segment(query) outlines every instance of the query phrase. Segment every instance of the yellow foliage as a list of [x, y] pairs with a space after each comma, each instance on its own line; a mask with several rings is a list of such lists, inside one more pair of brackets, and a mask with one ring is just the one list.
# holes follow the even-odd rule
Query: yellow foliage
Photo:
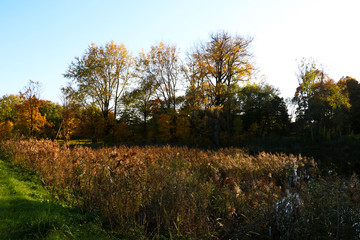
[[4, 122], [0, 122], [0, 140], [2, 140], [9, 139], [12, 135], [13, 126], [14, 124], [12, 122], [8, 121], [2, 121]]
[[16, 106], [17, 108], [17, 114], [16, 125], [22, 134], [29, 136], [38, 133], [40, 133], [44, 126], [48, 124], [47, 120], [45, 115], [41, 115], [40, 111], [39, 110], [39, 102], [37, 99], [31, 98]]

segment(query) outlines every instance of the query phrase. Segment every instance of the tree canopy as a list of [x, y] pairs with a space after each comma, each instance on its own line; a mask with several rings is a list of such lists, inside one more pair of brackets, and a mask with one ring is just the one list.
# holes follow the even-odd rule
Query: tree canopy
[[61, 105], [50, 101], [42, 100], [40, 94], [40, 83], [32, 81], [17, 95], [6, 95], [0, 98], [0, 132], [3, 139], [19, 134], [27, 137], [70, 138], [87, 138], [95, 142], [99, 139], [114, 142], [139, 143], [178, 143], [208, 145], [214, 146], [245, 143], [252, 139], [279, 136], [294, 136], [308, 138], [315, 142], [349, 135], [360, 134], [360, 128], [357, 120], [360, 116], [360, 85], [356, 79], [346, 76], [337, 81], [333, 80], [314, 59], [302, 59], [298, 64], [298, 85], [291, 103], [296, 105], [295, 118], [289, 119], [289, 100], [283, 99], [276, 88], [264, 82], [255, 81], [256, 73], [251, 48], [252, 39], [220, 31], [210, 35], [208, 40], [201, 42], [188, 52], [185, 60], [181, 58], [179, 50], [175, 45], [161, 42], [152, 46], [147, 53], [144, 49], [134, 58], [124, 44], [116, 44], [113, 40], [102, 46], [91, 44], [82, 56], [76, 57], [66, 70], [64, 76], [70, 80], [62, 89], [63, 101]]

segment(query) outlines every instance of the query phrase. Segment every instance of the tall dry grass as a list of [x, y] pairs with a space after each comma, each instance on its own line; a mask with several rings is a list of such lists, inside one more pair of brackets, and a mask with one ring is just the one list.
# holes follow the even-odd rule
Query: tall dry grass
[[[71, 149], [49, 140], [29, 140], [4, 141], [2, 148], [14, 162], [39, 173], [47, 185], [56, 189], [57, 196], [75, 205], [80, 205], [88, 210], [98, 210], [103, 216], [108, 226], [115, 230], [123, 232], [138, 231], [141, 235], [151, 238], [163, 236], [167, 238], [226, 239], [258, 239], [306, 237], [314, 234], [310, 225], [303, 235], [299, 233], [301, 229], [317, 219], [312, 214], [317, 211], [325, 217], [339, 219], [337, 215], [327, 216], [320, 204], [316, 206], [319, 191], [326, 191], [328, 182], [322, 181], [317, 168], [313, 161], [300, 156], [262, 153], [253, 156], [238, 148], [225, 148], [216, 151], [167, 146], [161, 147], [107, 147], [96, 149], [85, 147], [75, 147]], [[344, 220], [344, 212], [355, 221], [350, 209], [359, 209], [353, 202], [356, 197], [354, 192], [360, 185], [356, 185], [358, 180], [355, 175], [350, 188], [337, 184], [339, 194], [330, 189], [333, 195], [331, 199], [326, 197], [329, 206], [345, 207], [338, 212]], [[333, 236], [339, 233], [341, 224], [333, 220], [324, 231], [333, 232]], [[344, 205], [345, 199], [350, 204]]]

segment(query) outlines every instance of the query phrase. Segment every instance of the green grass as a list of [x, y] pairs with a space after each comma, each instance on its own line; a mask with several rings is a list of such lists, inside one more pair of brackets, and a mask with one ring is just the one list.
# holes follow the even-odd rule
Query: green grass
[[[91, 139], [72, 139], [67, 142], [68, 147], [69, 146], [72, 147], [76, 146], [93, 147], [103, 147], [105, 142], [100, 140], [94, 143]], [[65, 141], [63, 140], [57, 140], [57, 141], [60, 145], [64, 145], [65, 143]]]
[[85, 214], [79, 209], [68, 207], [52, 197], [51, 193], [43, 187], [42, 182], [36, 174], [17, 167], [6, 161], [0, 160], [0, 239], [115, 239], [114, 235], [103, 228], [100, 219], [97, 214], [91, 213]]
[[[68, 141], [68, 145], [89, 145], [93, 144], [92, 140], [90, 139], [72, 139]], [[57, 140], [58, 143], [62, 145], [66, 142], [65, 141], [60, 139], [61, 140]]]

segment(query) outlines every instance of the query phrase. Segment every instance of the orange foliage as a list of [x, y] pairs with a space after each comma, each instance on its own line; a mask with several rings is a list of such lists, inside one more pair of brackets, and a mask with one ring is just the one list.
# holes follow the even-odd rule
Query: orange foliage
[[0, 140], [9, 139], [12, 135], [13, 126], [14, 124], [12, 122], [8, 121], [3, 121], [5, 122], [0, 122]]
[[171, 116], [167, 114], [160, 114], [158, 118], [158, 123], [159, 139], [164, 142], [169, 142], [171, 138], [171, 132], [172, 126], [171, 121]]
[[17, 111], [16, 126], [19, 131], [23, 134], [27, 136], [32, 136], [41, 132], [44, 126], [49, 124], [46, 119], [46, 116], [41, 114], [39, 110], [40, 105], [40, 101], [33, 97], [24, 101], [20, 104], [16, 106]]

